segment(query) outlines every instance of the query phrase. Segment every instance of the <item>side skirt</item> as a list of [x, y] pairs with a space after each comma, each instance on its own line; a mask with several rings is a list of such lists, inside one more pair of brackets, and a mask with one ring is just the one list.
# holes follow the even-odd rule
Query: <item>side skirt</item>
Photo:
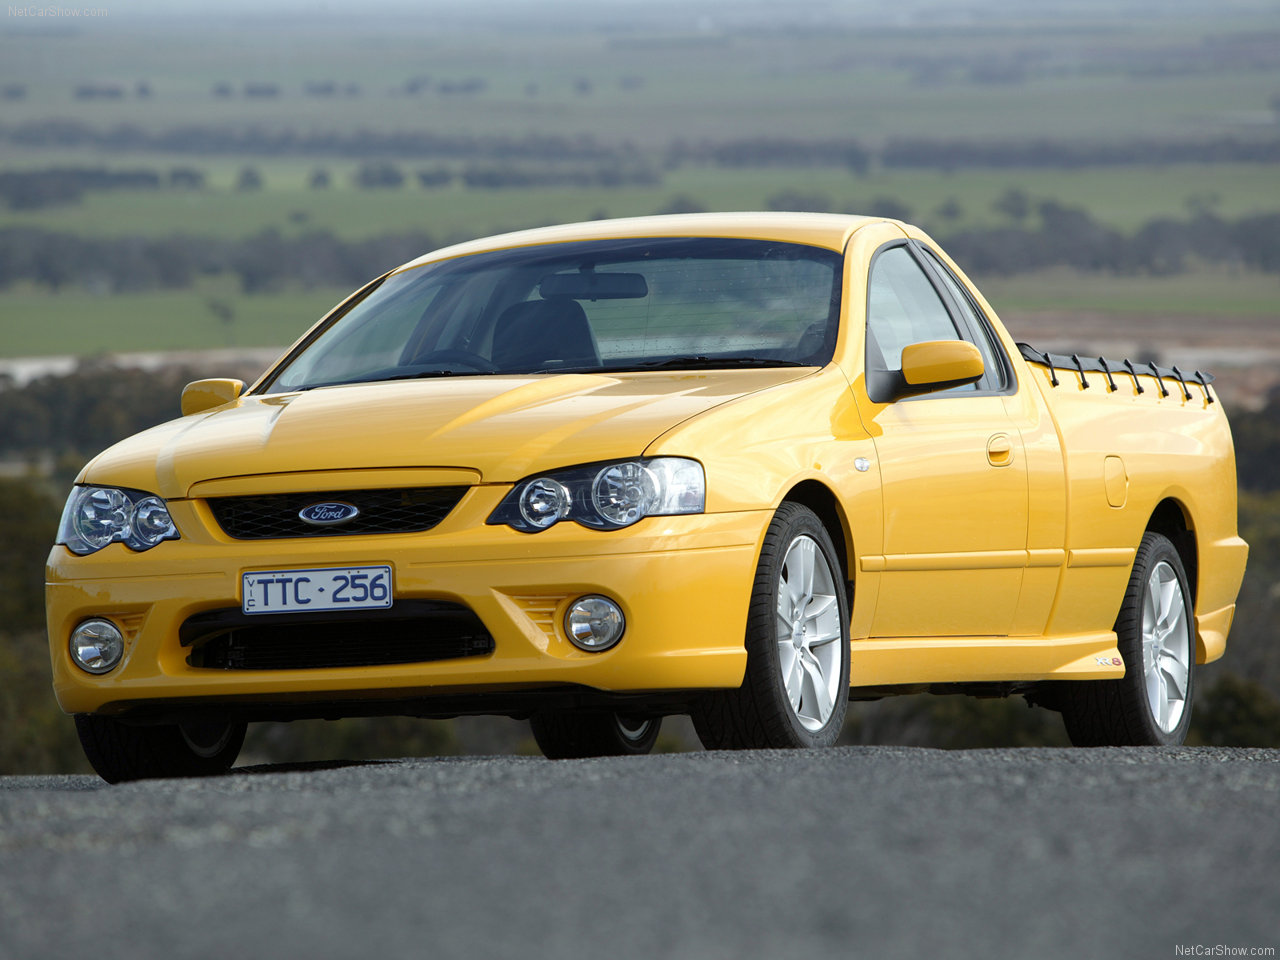
[[1050, 680], [1118, 679], [1125, 673], [1114, 631], [1055, 637], [974, 637], [878, 638], [851, 641], [851, 686], [855, 688], [943, 683], [1008, 682]]

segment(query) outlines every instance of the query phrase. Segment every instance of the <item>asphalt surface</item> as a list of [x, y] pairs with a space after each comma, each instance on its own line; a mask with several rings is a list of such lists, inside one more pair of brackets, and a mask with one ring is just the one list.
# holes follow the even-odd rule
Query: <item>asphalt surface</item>
[[0, 957], [7, 958], [512, 958], [1177, 957], [1177, 948], [1280, 947], [1280, 751], [1247, 749], [942, 751], [864, 747], [812, 752], [707, 753], [559, 762], [528, 758], [408, 760], [356, 765], [245, 767], [219, 779], [106, 785], [91, 777], [21, 777], [0, 779]]

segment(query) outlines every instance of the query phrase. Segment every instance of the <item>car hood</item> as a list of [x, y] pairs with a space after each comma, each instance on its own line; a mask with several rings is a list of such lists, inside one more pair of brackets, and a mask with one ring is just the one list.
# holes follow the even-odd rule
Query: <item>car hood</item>
[[122, 441], [98, 456], [84, 471], [80, 481], [148, 490], [169, 498], [186, 497], [194, 484], [210, 480], [312, 471], [421, 467], [452, 467], [478, 471], [483, 482], [512, 482], [530, 474], [574, 464], [640, 455], [658, 436], [687, 419], [735, 399], [812, 374], [811, 368], [669, 373], [571, 374], [556, 376], [488, 376], [348, 385], [288, 394], [245, 397], [215, 410], [171, 421]]

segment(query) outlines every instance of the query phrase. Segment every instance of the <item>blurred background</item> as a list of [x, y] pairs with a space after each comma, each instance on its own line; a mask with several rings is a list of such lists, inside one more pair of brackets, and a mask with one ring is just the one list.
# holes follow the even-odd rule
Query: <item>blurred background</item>
[[[445, 243], [544, 223], [667, 212], [778, 209], [866, 213], [910, 219], [930, 231], [978, 283], [1015, 336], [1045, 349], [1158, 360], [1213, 372], [1237, 437], [1241, 528], [1253, 551], [1226, 659], [1201, 671], [1192, 742], [1280, 746], [1280, 656], [1273, 635], [1280, 593], [1280, 25], [1275, 0], [895, 0], [812, 0], [795, 6], [764, 0], [548, 0], [351, 4], [296, 0], [216, 3], [92, 0], [93, 7], [10, 5], [0, 12], [0, 774], [86, 770], [71, 723], [53, 703], [43, 629], [42, 570], [63, 497], [80, 465], [114, 440], [177, 414], [181, 385], [205, 375], [252, 378], [348, 290], [395, 265]], [[526, 725], [501, 719], [434, 722], [395, 719], [258, 725], [241, 762], [534, 750]], [[844, 741], [959, 746], [1065, 744], [1058, 716], [1022, 702], [922, 696], [852, 706]], [[669, 723], [661, 748], [693, 748], [687, 724]]]

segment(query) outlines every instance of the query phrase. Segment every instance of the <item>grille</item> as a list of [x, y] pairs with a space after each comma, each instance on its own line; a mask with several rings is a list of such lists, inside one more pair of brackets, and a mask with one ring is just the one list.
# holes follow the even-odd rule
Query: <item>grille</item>
[[180, 630], [181, 644], [194, 648], [186, 660], [192, 667], [228, 670], [281, 670], [390, 665], [427, 662], [488, 655], [494, 651], [494, 641], [474, 612], [460, 605], [430, 601], [402, 601], [389, 610], [335, 615], [313, 614], [266, 616], [247, 616], [236, 609], [199, 614], [186, 621]]
[[[420, 532], [430, 529], [442, 521], [460, 500], [468, 488], [464, 486], [345, 491], [209, 498], [208, 503], [221, 529], [233, 539], [250, 540]], [[336, 500], [359, 508], [359, 515], [350, 521], [329, 526], [317, 526], [303, 522], [297, 514], [306, 506]]]

